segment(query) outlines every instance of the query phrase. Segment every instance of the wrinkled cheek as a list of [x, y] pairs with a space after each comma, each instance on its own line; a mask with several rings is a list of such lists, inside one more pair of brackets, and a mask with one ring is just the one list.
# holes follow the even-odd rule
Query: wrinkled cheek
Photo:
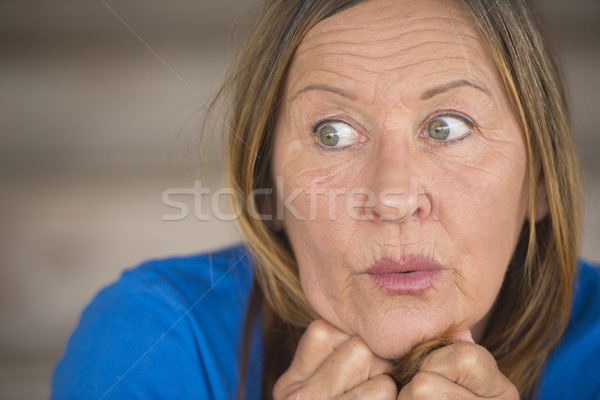
[[276, 184], [279, 203], [283, 210], [283, 226], [291, 244], [300, 269], [300, 275], [303, 288], [313, 305], [335, 298], [342, 280], [343, 270], [340, 268], [348, 241], [348, 233], [355, 230], [349, 223], [347, 216], [347, 194], [354, 185], [355, 180], [345, 163], [337, 163], [324, 167], [315, 168], [314, 161], [298, 157], [280, 165], [276, 172], [281, 172], [280, 178]]
[[[319, 221], [323, 220], [336, 221], [346, 214], [348, 207], [360, 203], [360, 196], [356, 197], [355, 192], [361, 193], [364, 191], [359, 187], [360, 175], [356, 172], [361, 170], [347, 161], [331, 162], [327, 165], [318, 165], [319, 159], [299, 156], [284, 164], [276, 170], [276, 185], [279, 204], [283, 206], [284, 212], [284, 225], [287, 218], [299, 221]], [[350, 198], [354, 194], [354, 198]]]
[[[342, 266], [342, 257], [347, 241], [344, 233], [344, 228], [337, 220], [329, 221], [328, 214], [330, 210], [325, 199], [310, 200], [310, 195], [303, 195], [293, 203], [294, 211], [289, 206], [284, 219], [284, 228], [293, 250], [298, 266], [302, 288], [309, 301], [317, 311], [322, 315], [324, 305], [337, 302], [344, 274]], [[301, 214], [300, 219], [294, 213]]]
[[348, 216], [346, 197], [342, 194], [337, 196], [338, 191], [318, 186], [313, 186], [306, 189], [295, 188], [289, 192], [284, 189], [283, 194], [290, 194], [279, 201], [284, 209], [283, 226], [295, 252], [299, 262], [306, 253], [319, 260], [329, 262], [337, 257], [343, 251], [348, 240], [348, 232], [354, 231], [352, 221]]
[[[460, 289], [471, 299], [481, 306], [491, 306], [498, 292], [515, 247], [523, 221], [520, 184], [511, 185], [507, 183], [513, 179], [518, 183], [519, 174], [505, 176], [503, 180], [491, 179], [491, 175], [483, 173], [467, 179], [460, 179], [463, 190], [447, 193], [440, 202], [440, 223], [445, 231], [449, 232], [450, 245], [456, 255], [454, 263], [461, 279], [456, 282]], [[482, 285], [482, 277], [486, 278]]]

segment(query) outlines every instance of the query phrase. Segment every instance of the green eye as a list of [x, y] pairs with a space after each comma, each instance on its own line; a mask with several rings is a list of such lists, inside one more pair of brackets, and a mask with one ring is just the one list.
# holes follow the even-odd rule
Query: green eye
[[338, 131], [331, 125], [327, 125], [319, 131], [321, 143], [326, 146], [331, 147], [335, 146], [339, 142], [339, 138]]
[[427, 127], [427, 133], [429, 137], [437, 141], [444, 141], [449, 142], [464, 138], [470, 134], [474, 124], [469, 120], [465, 118], [450, 116], [442, 116], [436, 118], [429, 123]]
[[449, 136], [450, 132], [450, 128], [448, 124], [444, 120], [440, 119], [436, 119], [430, 124], [428, 128], [429, 136], [434, 139], [439, 140], [445, 140]]
[[351, 126], [344, 122], [328, 120], [329, 121], [324, 121], [313, 128], [314, 133], [317, 138], [319, 145], [325, 148], [334, 148], [338, 149], [348, 147], [354, 144], [361, 142], [363, 138]]

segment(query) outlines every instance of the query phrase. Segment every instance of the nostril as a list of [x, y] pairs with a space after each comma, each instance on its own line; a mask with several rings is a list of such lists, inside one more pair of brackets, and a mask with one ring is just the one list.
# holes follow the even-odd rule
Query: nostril
[[419, 208], [418, 208], [412, 212], [411, 215], [411, 219], [414, 220], [418, 220], [420, 216], [421, 212], [420, 213]]

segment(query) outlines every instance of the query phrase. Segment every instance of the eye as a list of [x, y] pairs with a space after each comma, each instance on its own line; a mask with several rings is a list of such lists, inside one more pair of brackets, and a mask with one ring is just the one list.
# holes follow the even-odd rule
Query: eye
[[317, 140], [322, 147], [329, 148], [343, 148], [361, 142], [361, 137], [351, 126], [344, 122], [328, 120], [317, 124], [313, 129], [313, 133], [317, 136]]
[[468, 119], [468, 118], [460, 116], [447, 115], [445, 116], [439, 116], [429, 122], [426, 128], [427, 132], [427, 136], [437, 141], [444, 141], [449, 142], [459, 140], [465, 138], [471, 133], [474, 126], [473, 122]]

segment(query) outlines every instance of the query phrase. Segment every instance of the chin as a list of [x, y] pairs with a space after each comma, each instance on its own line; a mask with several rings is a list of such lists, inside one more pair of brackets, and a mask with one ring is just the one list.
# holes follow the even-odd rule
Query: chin
[[[458, 322], [454, 319], [442, 318], [445, 316], [440, 316], [440, 318], [425, 317], [409, 311], [410, 315], [405, 312], [401, 312], [395, 317], [389, 312], [384, 314], [385, 320], [379, 324], [370, 324], [369, 328], [359, 334], [375, 354], [385, 359], [395, 360], [401, 358], [412, 349], [416, 345], [429, 340], [441, 337], [448, 332], [458, 327]], [[470, 324], [461, 324], [459, 326], [470, 327]], [[375, 330], [370, 327], [377, 327]]]

